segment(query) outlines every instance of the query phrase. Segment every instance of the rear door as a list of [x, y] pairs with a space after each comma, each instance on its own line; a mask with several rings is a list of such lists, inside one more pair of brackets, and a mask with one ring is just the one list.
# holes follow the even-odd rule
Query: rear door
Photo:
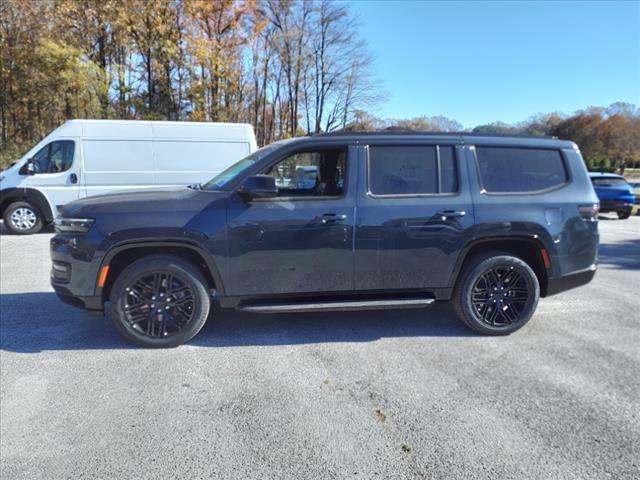
[[355, 287], [356, 291], [381, 290], [402, 290], [447, 287], [458, 256], [467, 240], [468, 231], [473, 225], [473, 211], [463, 148], [450, 140], [437, 143], [415, 143], [408, 145], [399, 142], [371, 143], [361, 149], [355, 237]]

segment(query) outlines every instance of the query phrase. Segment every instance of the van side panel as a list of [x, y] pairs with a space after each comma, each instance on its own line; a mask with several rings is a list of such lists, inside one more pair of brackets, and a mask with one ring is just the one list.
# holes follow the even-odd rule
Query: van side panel
[[156, 182], [155, 175], [155, 165], [152, 152], [152, 142], [148, 140], [120, 140], [106, 139], [102, 140], [86, 139], [83, 142], [84, 166], [85, 196], [92, 196], [116, 191], [155, 186]]
[[185, 185], [205, 182], [250, 153], [250, 145], [244, 141], [218, 141], [188, 140], [182, 141], [160, 140], [154, 140], [153, 147], [157, 170], [156, 175], [158, 185]]
[[158, 186], [180, 186], [207, 181], [224, 169], [252, 152], [251, 138], [255, 146], [255, 138], [251, 125], [195, 122], [94, 121], [85, 121], [83, 125], [84, 175], [84, 196], [147, 188]]

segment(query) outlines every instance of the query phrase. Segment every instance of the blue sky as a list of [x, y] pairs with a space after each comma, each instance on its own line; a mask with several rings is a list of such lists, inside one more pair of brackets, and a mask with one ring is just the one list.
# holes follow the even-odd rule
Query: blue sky
[[440, 2], [347, 0], [348, 5], [360, 22], [360, 35], [366, 40], [375, 59], [374, 71], [389, 96], [376, 113], [384, 118], [402, 118], [440, 114], [457, 120], [467, 127], [499, 120], [511, 123], [521, 121], [536, 113], [558, 111], [568, 113], [590, 106], [606, 106], [619, 100], [640, 105], [640, 1], [613, 2]]

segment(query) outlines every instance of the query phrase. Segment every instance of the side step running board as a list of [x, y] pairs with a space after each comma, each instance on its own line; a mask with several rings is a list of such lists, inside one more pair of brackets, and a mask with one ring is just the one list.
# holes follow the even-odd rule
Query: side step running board
[[288, 303], [238, 306], [238, 309], [244, 311], [258, 313], [310, 312], [321, 311], [345, 311], [356, 310], [406, 308], [425, 307], [432, 304], [435, 300], [431, 298], [412, 298], [408, 299], [363, 300], [302, 302], [304, 303]]

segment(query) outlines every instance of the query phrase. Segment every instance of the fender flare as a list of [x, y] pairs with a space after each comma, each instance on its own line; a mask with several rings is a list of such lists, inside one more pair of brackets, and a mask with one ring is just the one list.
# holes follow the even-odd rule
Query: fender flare
[[[488, 243], [498, 241], [513, 241], [529, 243], [535, 246], [539, 251], [543, 249], [547, 250], [547, 248], [543, 242], [539, 237], [533, 235], [519, 234], [509, 234], [505, 235], [492, 235], [475, 239], [467, 243], [463, 248], [457, 260], [449, 279], [449, 287], [454, 287], [462, 270], [462, 267], [467, 259], [471, 250], [475, 247], [484, 243]], [[551, 266], [548, 273], [551, 273], [553, 266]]]
[[[214, 282], [216, 290], [223, 296], [225, 291], [223, 280], [218, 268], [211, 256], [202, 246], [193, 242], [182, 239], [159, 239], [157, 240], [141, 240], [125, 241], [117, 244], [108, 249], [105, 254], [101, 263], [100, 268], [111, 263], [112, 259], [117, 255], [127, 250], [149, 247], [169, 247], [186, 248], [196, 253], [203, 259], [208, 270]], [[102, 295], [102, 288], [96, 287], [96, 295]]]
[[54, 218], [53, 210], [45, 194], [33, 187], [15, 187], [13, 188], [4, 189], [0, 191], [0, 215], [4, 215], [6, 208], [12, 203], [18, 201], [25, 201], [31, 204], [41, 212], [46, 223], [52, 222]]

